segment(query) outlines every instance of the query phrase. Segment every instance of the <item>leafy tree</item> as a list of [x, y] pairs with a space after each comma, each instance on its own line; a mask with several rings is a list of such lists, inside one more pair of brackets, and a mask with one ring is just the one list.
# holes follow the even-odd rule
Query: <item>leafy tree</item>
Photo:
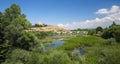
[[36, 24], [33, 26], [38, 27], [43, 27], [43, 25]]
[[31, 32], [23, 32], [19, 38], [17, 39], [16, 46], [17, 47], [27, 50], [30, 50], [37, 45], [38, 42], [39, 44], [39, 41], [35, 35]]
[[13, 48], [17, 45], [19, 45], [15, 43], [17, 43], [17, 40], [20, 36], [22, 32], [26, 29], [30, 28], [31, 24], [30, 23], [26, 18], [24, 14], [22, 14], [19, 6], [15, 4], [12, 4], [9, 9], [8, 7], [5, 11], [6, 12], [1, 13], [0, 11], [0, 36], [1, 34], [0, 39], [0, 49], [1, 47], [0, 56], [0, 63], [4, 61], [6, 58], [7, 54], [10, 54], [7, 52], [11, 51], [9, 50]]
[[11, 43], [9, 44], [14, 46], [14, 44], [15, 44], [17, 39], [18, 39], [20, 35], [23, 30], [23, 28], [20, 24], [16, 23], [11, 23], [11, 24], [7, 26], [4, 30], [5, 37], [4, 35], [5, 39], [6, 39]]
[[104, 31], [103, 30], [103, 28], [99, 26], [96, 28], [96, 33]]
[[113, 30], [108, 28], [107, 29], [106, 28], [101, 36], [106, 39], [111, 38], [113, 38]]
[[112, 26], [104, 30], [103, 34], [102, 35], [103, 38], [107, 39], [111, 38], [115, 38], [117, 42], [120, 42], [120, 25], [117, 25], [114, 23], [111, 25]]
[[116, 28], [118, 29], [114, 32], [114, 36], [117, 42], [120, 42], [120, 25]]
[[25, 14], [21, 14], [21, 16], [20, 16], [13, 21], [19, 24], [25, 29], [29, 29], [31, 27], [31, 23], [27, 20]]
[[109, 28], [117, 25], [113, 20], [113, 22], [109, 27]]
[[45, 27], [49, 25], [46, 24], [41, 24], [43, 25], [37, 24], [36, 24], [32, 27]]

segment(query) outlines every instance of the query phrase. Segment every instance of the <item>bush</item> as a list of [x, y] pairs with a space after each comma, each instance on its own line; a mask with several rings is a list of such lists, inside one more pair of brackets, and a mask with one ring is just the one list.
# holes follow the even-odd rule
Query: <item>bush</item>
[[113, 38], [114, 37], [118, 43], [119, 41], [120, 43], [120, 25], [117, 25], [113, 26], [107, 29], [103, 32], [102, 37], [106, 39]]
[[24, 50], [19, 49], [15, 49], [15, 51], [14, 49], [10, 55], [9, 56], [7, 60], [6, 58], [6, 61], [2, 64], [25, 64], [30, 60], [28, 60], [31, 56], [29, 52]]
[[114, 36], [117, 42], [120, 42], [120, 27], [117, 31], [116, 29]]
[[48, 57], [44, 59], [46, 60], [43, 62], [47, 62], [44, 64], [72, 64], [70, 59], [68, 55], [62, 51], [52, 51], [54, 52], [50, 53]]
[[120, 64], [120, 46], [119, 48], [120, 45], [118, 44], [116, 45], [114, 45], [107, 47], [102, 51], [104, 55], [103, 60], [104, 58], [103, 62], [106, 64]]
[[44, 45], [42, 43], [38, 43], [33, 49], [32, 47], [32, 52], [34, 52], [42, 54], [46, 51], [45, 50]]
[[85, 56], [80, 54], [80, 51], [76, 49], [75, 49], [71, 52], [71, 56], [72, 60], [73, 60], [79, 63], [80, 64], [84, 64], [85, 62]]
[[24, 64], [42, 64], [42, 57], [39, 53], [31, 52], [31, 57], [30, 57], [28, 62]]
[[16, 45], [16, 47], [27, 50], [31, 50], [33, 48], [39, 43], [40, 43], [40, 42], [34, 34], [35, 33], [29, 32], [23, 32], [19, 38], [18, 39]]

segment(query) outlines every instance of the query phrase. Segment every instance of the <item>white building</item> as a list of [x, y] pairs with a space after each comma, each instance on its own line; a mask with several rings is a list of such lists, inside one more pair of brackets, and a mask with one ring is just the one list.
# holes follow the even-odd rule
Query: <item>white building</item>
[[41, 25], [42, 25], [44, 24], [40, 21], [36, 24]]

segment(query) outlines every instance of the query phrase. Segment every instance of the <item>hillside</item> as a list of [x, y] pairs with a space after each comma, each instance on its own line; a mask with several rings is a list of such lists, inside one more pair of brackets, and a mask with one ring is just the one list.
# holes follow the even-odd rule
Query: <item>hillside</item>
[[43, 27], [35, 27], [31, 28], [31, 30], [38, 31], [52, 31], [56, 33], [69, 33], [70, 31], [59, 27], [57, 26], [47, 25], [49, 26]]

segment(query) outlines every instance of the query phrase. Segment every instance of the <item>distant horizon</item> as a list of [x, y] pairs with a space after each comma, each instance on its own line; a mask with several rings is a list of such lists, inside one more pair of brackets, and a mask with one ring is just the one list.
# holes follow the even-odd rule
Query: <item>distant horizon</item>
[[93, 1], [87, 0], [36, 0], [32, 1], [22, 0], [16, 1], [18, 0], [1, 0], [0, 5], [1, 3], [0, 10], [2, 12], [4, 12], [5, 9], [9, 7], [10, 7], [11, 4], [16, 4], [20, 6], [21, 8], [22, 13], [24, 13], [29, 21], [34, 25], [35, 24], [39, 22], [39, 21], [45, 24], [57, 26], [61, 27], [65, 29], [69, 29], [69, 30], [81, 28], [79, 29], [93, 29], [97, 27], [98, 26], [100, 26], [104, 28], [107, 27], [112, 24], [113, 21], [117, 23], [115, 24], [120, 24], [120, 0], [91, 0]]

